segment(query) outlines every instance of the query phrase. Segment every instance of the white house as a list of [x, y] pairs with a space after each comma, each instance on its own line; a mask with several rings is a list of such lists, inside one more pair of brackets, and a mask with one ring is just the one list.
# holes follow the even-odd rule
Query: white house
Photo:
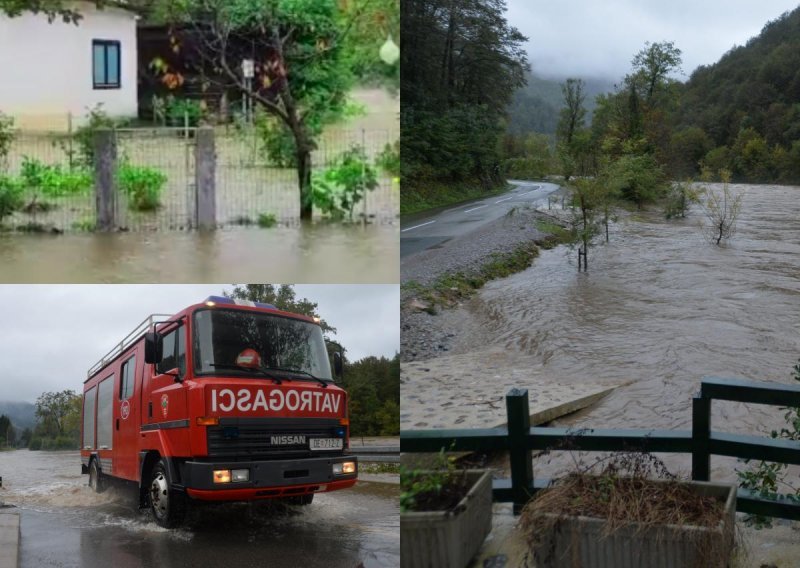
[[50, 23], [46, 16], [28, 13], [12, 18], [0, 14], [0, 111], [15, 118], [18, 126], [24, 128], [62, 129], [68, 124], [68, 115], [73, 114], [75, 123], [80, 123], [88, 109], [100, 103], [109, 115], [134, 117], [137, 113], [137, 50], [136, 15], [124, 9], [108, 6], [101, 10], [87, 2], [76, 2], [75, 7], [83, 16], [77, 25], [57, 19]]

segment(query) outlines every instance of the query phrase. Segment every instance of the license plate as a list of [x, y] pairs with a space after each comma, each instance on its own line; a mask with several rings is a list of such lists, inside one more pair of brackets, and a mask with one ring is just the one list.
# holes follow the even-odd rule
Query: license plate
[[343, 439], [339, 438], [311, 438], [309, 441], [310, 450], [339, 450], [343, 449]]

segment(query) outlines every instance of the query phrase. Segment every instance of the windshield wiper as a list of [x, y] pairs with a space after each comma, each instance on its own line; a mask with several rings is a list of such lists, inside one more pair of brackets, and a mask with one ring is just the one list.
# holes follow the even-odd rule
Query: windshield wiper
[[319, 382], [323, 388], [327, 388], [328, 382], [321, 378], [317, 377], [310, 373], [302, 370], [296, 369], [273, 367], [260, 367], [265, 371], [276, 371], [297, 374], [308, 377]]
[[256, 374], [272, 380], [275, 384], [282, 385], [282, 380], [270, 374], [266, 368], [254, 368], [231, 364], [209, 364], [213, 367], [222, 369], [241, 370], [252, 374]]

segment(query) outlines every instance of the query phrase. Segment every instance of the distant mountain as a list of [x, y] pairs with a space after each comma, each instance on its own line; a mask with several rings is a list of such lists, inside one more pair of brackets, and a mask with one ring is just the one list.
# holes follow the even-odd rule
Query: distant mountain
[[21, 402], [0, 401], [0, 415], [6, 414], [10, 419], [13, 426], [18, 429], [23, 429], [27, 427], [32, 428], [36, 425], [35, 411], [35, 407], [32, 403]]
[[759, 35], [749, 40], [745, 45], [732, 48], [716, 64], [700, 67], [693, 72], [683, 91], [678, 124], [684, 127], [693, 126], [702, 128], [711, 138], [716, 146], [727, 145], [731, 147], [742, 129], [753, 128], [771, 147], [776, 144], [787, 147], [800, 138], [800, 7], [766, 24]]
[[[516, 92], [512, 103], [509, 108], [509, 131], [515, 134], [523, 134], [529, 132], [535, 132], [549, 134], [555, 133], [563, 100], [560, 84], [567, 80], [547, 79], [528, 73], [526, 77], [527, 85]], [[586, 84], [586, 94], [585, 105], [588, 111], [589, 121], [595, 106], [595, 99], [597, 95], [612, 91], [614, 87], [614, 81], [605, 79], [575, 77], [583, 79]]]

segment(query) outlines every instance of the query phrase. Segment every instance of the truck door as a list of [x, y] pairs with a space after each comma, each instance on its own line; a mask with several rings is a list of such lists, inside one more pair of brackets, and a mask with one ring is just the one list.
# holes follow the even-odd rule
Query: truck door
[[136, 365], [142, 366], [144, 362], [134, 353], [121, 363], [119, 387], [115, 397], [118, 409], [115, 417], [114, 444], [115, 451], [114, 474], [119, 477], [131, 480], [138, 479], [138, 465], [137, 444], [139, 407], [140, 398], [135, 390], [136, 382], [135, 378], [142, 372]]
[[173, 375], [166, 373], [176, 371], [181, 380], [186, 374], [186, 326], [180, 325], [163, 333], [163, 353], [161, 361], [153, 366], [153, 375], [148, 386], [149, 396], [147, 414], [147, 421], [151, 428], [157, 424], [159, 428], [173, 428], [188, 427], [188, 421], [186, 395], [183, 386]]

